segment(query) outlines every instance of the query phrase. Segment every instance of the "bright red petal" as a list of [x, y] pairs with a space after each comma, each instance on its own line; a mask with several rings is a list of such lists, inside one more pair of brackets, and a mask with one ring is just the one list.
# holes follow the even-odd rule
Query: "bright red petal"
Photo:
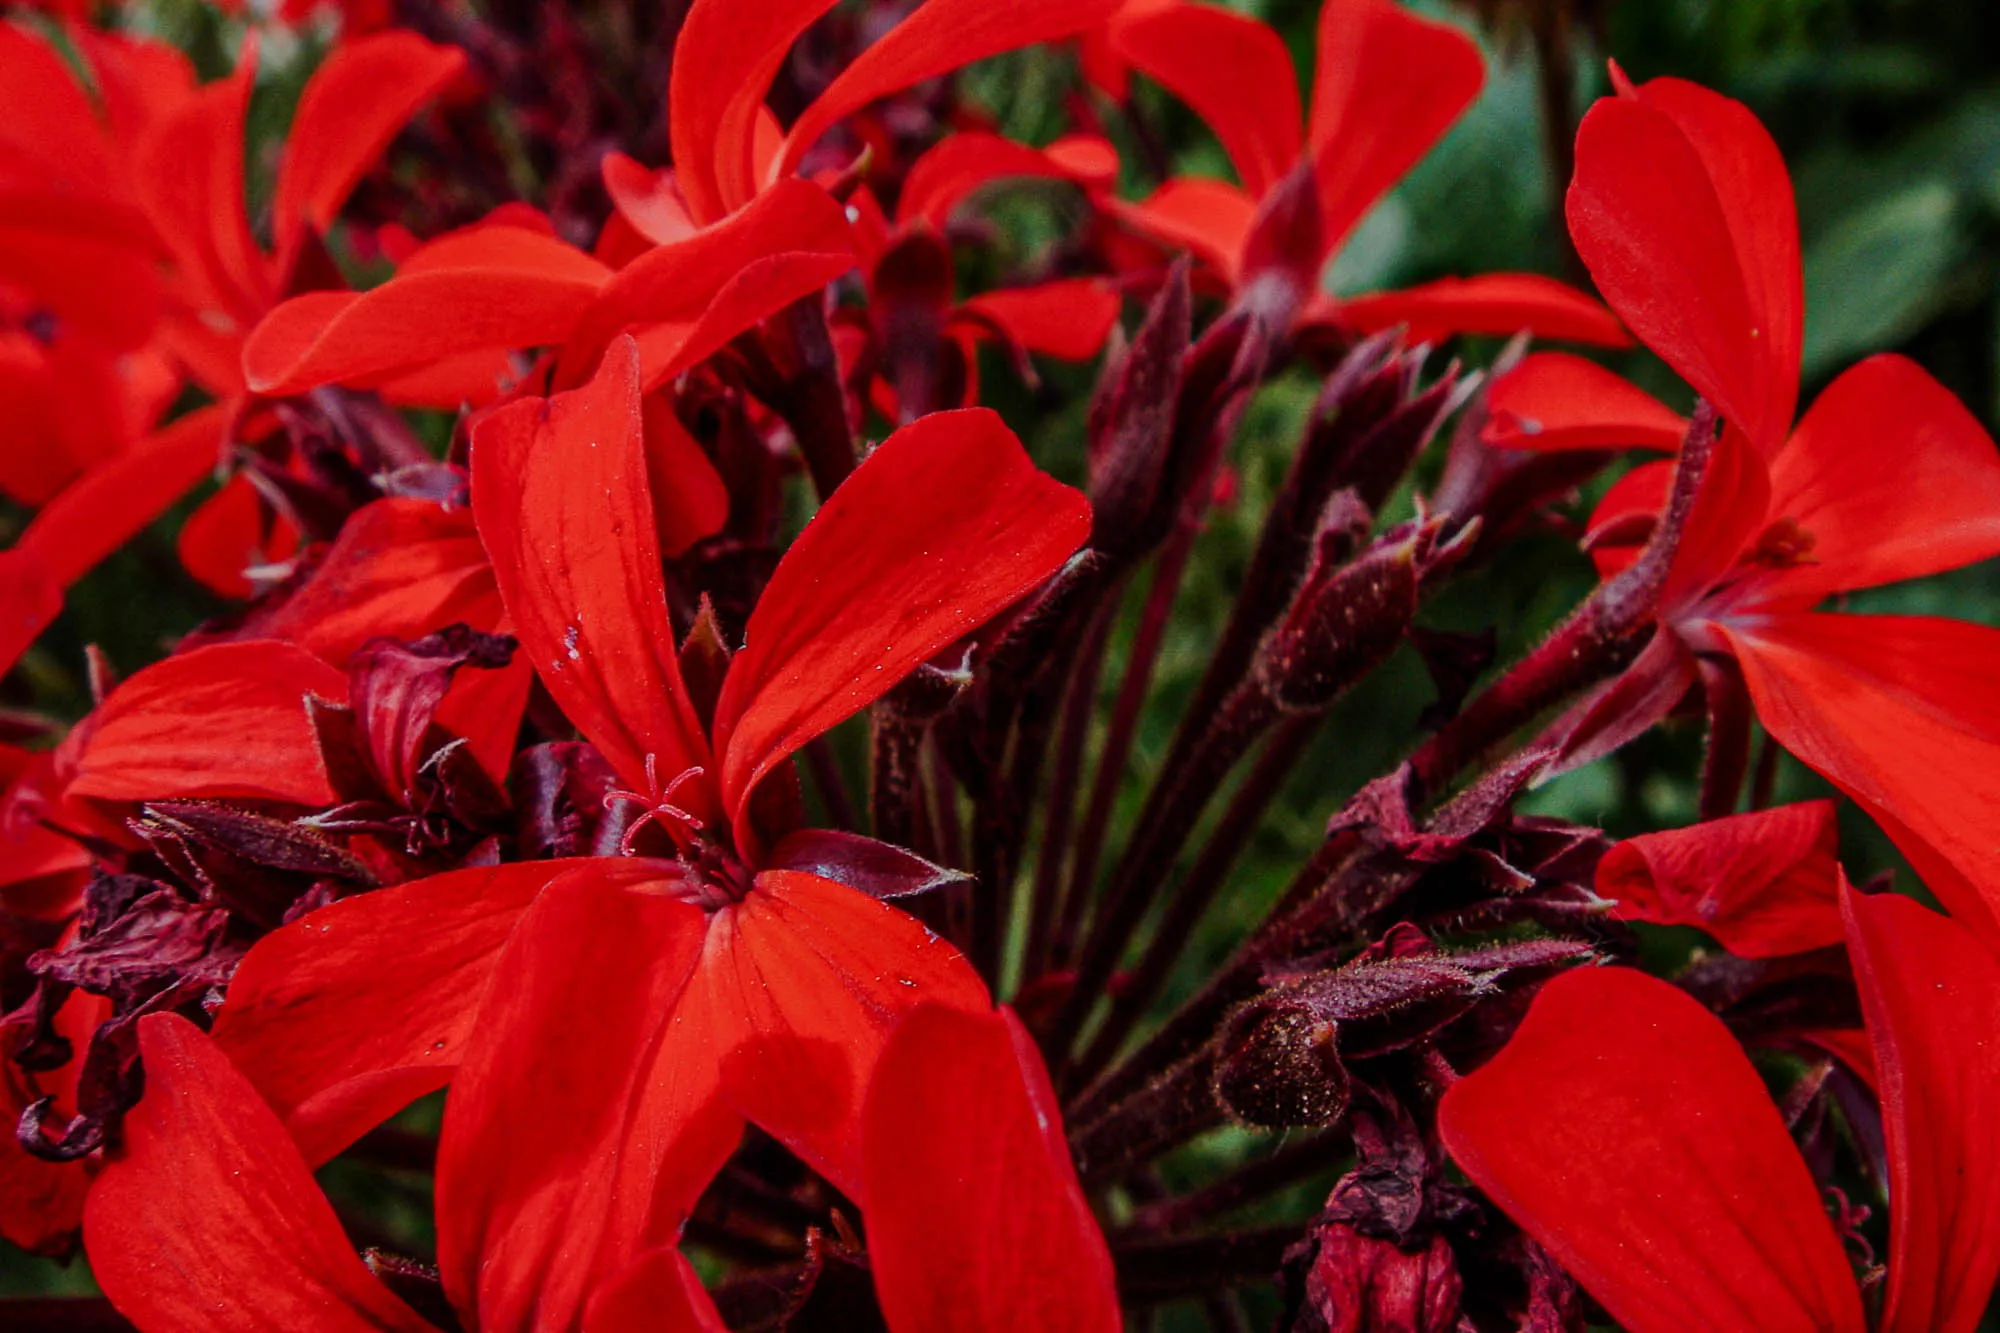
[[746, 626], [744, 650], [734, 658], [716, 711], [715, 736], [724, 802], [736, 821], [739, 849], [755, 846], [744, 811], [757, 781], [802, 745], [870, 703], [929, 657], [970, 632], [1053, 573], [1087, 537], [1091, 512], [1082, 495], [1039, 472], [995, 413], [974, 409], [932, 414], [894, 433], [837, 489], [782, 558]]
[[1257, 210], [1257, 202], [1237, 187], [1223, 182], [1193, 177], [1178, 177], [1168, 180], [1144, 200], [1132, 204], [1109, 198], [1103, 205], [1126, 224], [1157, 239], [1163, 245], [1187, 249], [1213, 266], [1232, 283], [1238, 278], [1245, 245]]
[[594, 1287], [650, 1248], [673, 1240], [646, 1236], [663, 1161], [628, 1145], [634, 1109], [642, 1099], [652, 1060], [702, 948], [702, 910], [663, 893], [659, 865], [647, 885], [644, 863], [612, 862], [559, 879], [525, 913], [494, 966], [506, 983], [489, 989], [448, 1099], [437, 1170], [439, 1268], [446, 1291], [470, 1328], [572, 1327]]
[[308, 1162], [322, 1162], [413, 1100], [444, 1085], [461, 1058], [495, 959], [528, 904], [553, 878], [584, 863], [559, 860], [456, 871], [338, 901], [282, 928], [255, 944], [239, 965], [215, 1024], [215, 1040], [283, 1119]]
[[461, 621], [485, 633], [497, 628], [503, 613], [493, 574], [468, 509], [450, 509], [428, 500], [392, 497], [371, 502], [349, 517], [336, 540], [305, 582], [273, 609], [253, 611], [245, 627], [260, 637], [290, 641], [340, 667], [362, 643], [371, 637], [416, 638]]
[[740, 904], [717, 915], [696, 984], [714, 1016], [725, 1090], [736, 1108], [827, 1176], [842, 1191], [863, 1204], [860, 1147], [862, 1102], [884, 1043], [900, 1017], [921, 1001], [962, 1009], [985, 1009], [991, 1005], [984, 986], [961, 954], [906, 913], [844, 885], [806, 873], [766, 870]]
[[1772, 466], [1772, 515], [1791, 518], [1814, 539], [1809, 561], [1785, 573], [1784, 592], [1812, 602], [1825, 594], [1913, 578], [1966, 565], [2000, 554], [2000, 452], [1972, 413], [1915, 363], [1896, 355], [1871, 357], [1839, 376], [1815, 401]]
[[918, 158], [910, 169], [897, 202], [897, 220], [904, 225], [922, 220], [941, 230], [959, 205], [974, 192], [995, 181], [1016, 178], [1073, 178], [1072, 166], [1043, 151], [985, 131], [963, 131], [945, 138]]
[[22, 535], [18, 548], [33, 550], [63, 586], [69, 586], [158, 517], [213, 469], [221, 453], [226, 406], [211, 406], [191, 413], [102, 463], [68, 486], [37, 514]]
[[1888, 831], [1930, 889], [1961, 923], [1992, 945], [2000, 944], [2000, 809], [2000, 697], [1991, 684], [2000, 677], [2000, 631], [1955, 621], [1923, 617], [1786, 614], [1717, 625], [1743, 670], [1759, 718], [1777, 741], [1856, 800]]
[[1644, 835], [1616, 844], [1600, 862], [1595, 876], [1598, 895], [1618, 902], [1617, 919], [1699, 927], [1740, 958], [1768, 958], [1830, 946], [1843, 938], [1837, 891], [1837, 832], [1832, 801], [1816, 801], [1724, 818], [1681, 829]]
[[[623, 331], [661, 325], [694, 329], [716, 305], [732, 307], [724, 327], [707, 330], [699, 351], [686, 355], [687, 332], [673, 343], [682, 366], [710, 353], [739, 332], [853, 266], [845, 213], [825, 191], [804, 181], [782, 182], [737, 214], [678, 243], [656, 247], [618, 271], [580, 320], [561, 360], [554, 383], [557, 388], [573, 387], [590, 376], [605, 348]], [[671, 372], [647, 356], [649, 382]]]
[[1949, 919], [1898, 895], [1862, 896], [1847, 890], [1842, 896], [1855, 975], [1878, 1071], [1888, 1154], [1891, 1240], [1881, 1333], [1969, 1333], [1979, 1325], [2000, 1270], [2000, 1145], [1990, 1131], [2000, 1114], [2000, 967], [1982, 943]]
[[1490, 1063], [1453, 1085], [1439, 1108], [1440, 1135], [1459, 1166], [1598, 1300], [1618, 1323], [1635, 1333], [1791, 1329], [1862, 1333], [1866, 1327], [1854, 1277], [1820, 1203], [1816, 1186], [1756, 1071], [1721, 1021], [1677, 988], [1628, 968], [1568, 972], [1545, 985], [1512, 1040]]
[[653, 756], [660, 783], [709, 761], [707, 742], [682, 685], [670, 626], [647, 471], [636, 347], [628, 339], [610, 350], [596, 379], [575, 392], [512, 403], [486, 417], [473, 429], [473, 510], [521, 648], [563, 710], [631, 786], [645, 791], [647, 756]]
[[1535, 451], [1621, 449], [1632, 446], [1677, 451], [1686, 430], [1686, 421], [1651, 396], [1614, 373], [1583, 358], [1560, 352], [1537, 352], [1494, 380], [1488, 398], [1489, 418], [1481, 437], [1491, 445]]
[[1746, 107], [1679, 79], [1650, 81], [1634, 96], [1601, 99], [1582, 120], [1566, 213], [1572, 236], [1597, 285], [1625, 324], [1770, 457], [1789, 433], [1796, 405], [1802, 338], [1802, 282], [1795, 213], [1785, 165], [1768, 135]]
[[1540, 338], [1607, 347], [1625, 347], [1632, 341], [1608, 310], [1592, 298], [1563, 283], [1535, 274], [1498, 273], [1465, 278], [1445, 278], [1404, 290], [1356, 297], [1338, 303], [1336, 314], [1341, 324], [1362, 335], [1402, 325], [1408, 342], [1437, 342], [1459, 333], [1506, 337], [1525, 330]]
[[888, 95], [997, 54], [1073, 35], [1104, 23], [1119, 9], [1122, 0], [1012, 0], [1004, 5], [985, 0], [928, 0], [854, 59], [792, 125], [769, 174], [772, 180], [792, 174], [803, 156], [826, 131], [853, 112]]
[[325, 233], [355, 185], [417, 109], [439, 93], [464, 66], [464, 55], [457, 48], [433, 44], [411, 32], [396, 30], [339, 45], [315, 71], [303, 90], [288, 136], [273, 199], [273, 232], [279, 251], [286, 250], [302, 223]]
[[882, 1055], [863, 1115], [863, 1161], [870, 1260], [883, 1310], [894, 1333], [1110, 1333], [1122, 1327], [1109, 1253], [1077, 1179], [1061, 1129], [1060, 1109], [1033, 1041], [1009, 1009], [979, 1014], [925, 1004], [901, 1023]]
[[746, 5], [737, 0], [697, 0], [689, 9], [675, 43], [670, 83], [668, 122], [677, 180], [694, 221], [705, 226], [719, 220], [754, 196], [753, 135], [764, 95], [794, 40], [835, 4], [835, 0], [766, 0]]
[[334, 800], [306, 708], [306, 695], [345, 703], [347, 676], [290, 644], [255, 640], [194, 648], [143, 669], [119, 685], [89, 719], [90, 730], [67, 794], [125, 801], [199, 797], [237, 797], [323, 807]]
[[1212, 129], [1229, 155], [1245, 191], [1260, 198], [1298, 162], [1303, 144], [1303, 115], [1296, 74], [1284, 41], [1269, 24], [1208, 4], [1182, 3], [1118, 17], [1109, 27], [1112, 49], [1129, 65], [1159, 82], [1186, 104]]
[[1071, 361], [1090, 360], [1101, 351], [1121, 310], [1121, 299], [1115, 287], [1100, 278], [1061, 279], [1032, 286], [994, 290], [963, 301], [959, 309], [1003, 330], [1011, 342], [1024, 349]]
[[663, 555], [672, 560], [691, 545], [718, 532], [728, 518], [730, 499], [727, 489], [713, 462], [675, 415], [671, 403], [658, 394], [646, 397], [643, 408], [649, 487], [653, 497], [656, 528]]
[[221, 1051], [185, 1018], [157, 1013], [139, 1020], [139, 1044], [146, 1075], [145, 1095], [122, 1122], [122, 1149], [110, 1154], [86, 1205], [83, 1231], [94, 1277], [120, 1312], [143, 1328], [236, 1330], [305, 1329], [362, 1333], [433, 1328], [369, 1275], [283, 1128]]
[[276, 307], [249, 336], [243, 350], [243, 370], [250, 388], [280, 397], [334, 382], [364, 387], [468, 353], [547, 346], [565, 341], [610, 276], [610, 270], [588, 255], [540, 231], [508, 225], [478, 226], [437, 239], [413, 255], [388, 282], [366, 293], [318, 292], [298, 296]]
[[1319, 13], [1317, 65], [1308, 138], [1320, 190], [1324, 241], [1330, 254], [1358, 220], [1435, 144], [1477, 96], [1484, 80], [1484, 63], [1473, 40], [1453, 27], [1420, 17], [1393, 0], [1328, 0]]
[[587, 1305], [582, 1333], [730, 1333], [690, 1263], [677, 1248], [663, 1247], [642, 1256], [596, 1291]]

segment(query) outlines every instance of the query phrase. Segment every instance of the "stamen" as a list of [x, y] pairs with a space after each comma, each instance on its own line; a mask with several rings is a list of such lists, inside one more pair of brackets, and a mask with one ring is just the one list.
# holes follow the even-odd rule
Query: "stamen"
[[624, 789], [610, 789], [603, 798], [604, 809], [611, 811], [615, 802], [629, 802], [646, 807], [642, 814], [625, 829], [620, 841], [621, 855], [635, 855], [634, 845], [637, 835], [648, 823], [658, 823], [684, 851], [705, 825], [700, 818], [672, 803], [672, 796], [683, 784], [705, 774], [703, 766], [693, 766], [681, 772], [662, 788], [657, 778], [656, 757], [648, 753], [644, 762], [648, 790], [642, 793]]

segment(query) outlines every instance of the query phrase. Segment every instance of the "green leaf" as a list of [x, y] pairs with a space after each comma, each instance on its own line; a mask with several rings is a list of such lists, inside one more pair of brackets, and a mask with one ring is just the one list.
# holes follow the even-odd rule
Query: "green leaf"
[[1847, 214], [1825, 230], [1805, 254], [1806, 325], [1804, 363], [1809, 378], [1847, 361], [1902, 341], [1929, 320], [1944, 299], [1947, 282], [1964, 249], [1955, 191], [1942, 180], [1929, 180]]

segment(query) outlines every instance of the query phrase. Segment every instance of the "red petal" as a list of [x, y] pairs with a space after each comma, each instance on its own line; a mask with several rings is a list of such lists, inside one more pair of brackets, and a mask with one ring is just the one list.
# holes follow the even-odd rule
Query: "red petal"
[[1010, 1010], [968, 1013], [925, 1004], [901, 1023], [884, 1052], [867, 1100], [862, 1134], [870, 1260], [884, 1314], [897, 1333], [1115, 1332], [1121, 1323], [1109, 1252], [1080, 1186], [1060, 1129], [1060, 1109], [1033, 1041]]
[[1993, 1037], [2000, 1020], [2000, 968], [1986, 948], [1952, 920], [1895, 895], [1861, 896], [1849, 889], [1842, 894], [1850, 951], [1879, 1076], [1889, 1163], [1891, 1248], [1881, 1333], [1969, 1333], [1979, 1325], [2000, 1270], [2000, 1147], [1989, 1130], [2000, 1116], [2000, 1045]]
[[496, 410], [473, 429], [473, 509], [521, 648], [565, 713], [632, 787], [646, 791], [646, 759], [653, 755], [660, 783], [710, 761], [707, 742], [682, 684], [666, 602], [644, 447], [637, 348], [627, 339], [607, 352], [598, 376], [582, 389], [547, 399], [526, 399]]
[[1283, 39], [1268, 24], [1209, 4], [1181, 3], [1148, 12], [1123, 15], [1109, 26], [1112, 49], [1132, 67], [1156, 80], [1191, 108], [1216, 135], [1235, 167], [1245, 191], [1261, 197], [1298, 162], [1303, 144], [1303, 114], [1295, 69]]
[[677, 180], [696, 223], [712, 224], [750, 200], [754, 193], [753, 135], [764, 95], [791, 45], [836, 0], [762, 0], [748, 5], [736, 0], [697, 0], [690, 8], [675, 42], [670, 84], [668, 122]]
[[23, 286], [65, 322], [111, 350], [138, 348], [153, 333], [162, 308], [156, 244], [140, 215], [128, 206], [98, 197], [74, 197], [18, 187], [0, 190], [0, 278]]
[[1677, 451], [1686, 430], [1686, 421], [1651, 396], [1614, 373], [1580, 357], [1558, 352], [1534, 352], [1493, 382], [1488, 397], [1489, 419], [1481, 437], [1491, 445], [1536, 451], [1618, 449], [1638, 447]]
[[923, 221], [941, 230], [959, 205], [971, 194], [994, 181], [1013, 178], [1073, 178], [1072, 167], [1043, 151], [985, 131], [962, 131], [943, 139], [916, 160], [905, 179], [897, 204], [897, 219], [902, 225]]
[[1329, 0], [1321, 9], [1318, 30], [1318, 58], [1308, 139], [1319, 180], [1325, 243], [1330, 254], [1365, 212], [1423, 157], [1477, 96], [1484, 79], [1483, 61], [1473, 41], [1455, 28], [1420, 17], [1391, 0]]
[[364, 506], [348, 518], [338, 538], [305, 582], [272, 610], [252, 612], [245, 628], [258, 636], [290, 641], [340, 667], [363, 642], [371, 637], [416, 638], [461, 621], [485, 633], [497, 628], [503, 612], [493, 575], [469, 510], [411, 498], [384, 498]]
[[22, 535], [18, 548], [34, 550], [61, 584], [68, 587], [156, 518], [212, 470], [221, 454], [226, 406], [213, 406], [197, 410], [89, 471], [61, 492], [36, 515]]
[[92, 715], [68, 795], [132, 801], [181, 797], [237, 797], [323, 807], [334, 800], [304, 703], [308, 693], [337, 703], [346, 701], [347, 677], [310, 654], [289, 644], [256, 640], [197, 647], [147, 667], [123, 682]]
[[1971, 412], [1916, 364], [1900, 356], [1881, 354], [1845, 371], [1817, 398], [1772, 466], [1772, 515], [1793, 518], [1814, 540], [1809, 561], [1786, 572], [1784, 591], [1812, 602], [1825, 594], [1913, 578], [1970, 564], [2000, 553], [2000, 452]]
[[[194, 298], [201, 322], [219, 321], [225, 337], [240, 337], [275, 295], [276, 273], [250, 233], [245, 207], [244, 165], [246, 116], [256, 73], [257, 49], [253, 35], [230, 76], [197, 89], [177, 110], [156, 124], [133, 146], [132, 169], [139, 196], [177, 262], [177, 277]], [[217, 391], [233, 390], [234, 384], [215, 384]]]
[[301, 534], [283, 515], [269, 515], [257, 489], [246, 474], [238, 473], [193, 511], [183, 524], [177, 542], [177, 554], [187, 572], [224, 598], [249, 599], [257, 590], [247, 572], [283, 561], [296, 553]]
[[148, 1329], [367, 1331], [433, 1329], [370, 1275], [348, 1241], [337, 1218], [276, 1119], [222, 1053], [194, 1025], [174, 1014], [154, 1014], [139, 1020], [139, 1045], [146, 1072], [145, 1095], [123, 1121], [122, 1150], [109, 1156], [86, 1205], [84, 1229], [93, 1275], [121, 1313]]
[[884, 1042], [900, 1017], [924, 1000], [957, 1008], [985, 1009], [991, 1005], [984, 986], [962, 955], [910, 915], [842, 884], [797, 871], [765, 871], [737, 908], [718, 914], [696, 983], [713, 1015], [725, 1089], [733, 1106], [828, 1177], [842, 1191], [863, 1204], [860, 1153], [861, 1103]]
[[844, 251], [827, 253], [793, 252], [756, 258], [728, 281], [693, 323], [674, 322], [633, 326], [641, 353], [644, 387], [650, 391], [722, 349], [730, 340], [800, 299], [819, 296], [825, 287], [854, 267], [854, 256]]
[[82, 188], [101, 187], [116, 176], [108, 138], [89, 96], [57, 49], [19, 23], [0, 24], [0, 154], [5, 156], [11, 171], [23, 171], [30, 162], [53, 182]]
[[[1123, 0], [1014, 0], [1002, 5], [987, 0], [928, 0], [853, 60], [792, 125], [769, 172], [769, 180], [791, 175], [804, 155], [826, 131], [853, 112], [902, 89], [1005, 52], [1066, 37], [1103, 24], [1118, 10]], [[723, 180], [728, 181], [728, 166], [723, 167]]]
[[583, 1320], [583, 1333], [730, 1333], [688, 1260], [676, 1248], [663, 1247], [644, 1254], [593, 1294]]
[[892, 434], [829, 498], [781, 560], [746, 626], [744, 649], [733, 660], [717, 708], [714, 730], [724, 802], [735, 818], [739, 850], [755, 846], [747, 821], [748, 796], [758, 780], [803, 744], [865, 707], [929, 657], [970, 632], [1053, 573], [1088, 536], [1091, 511], [1081, 495], [1038, 471], [996, 413], [977, 409], [932, 414]]
[[[744, 329], [853, 266], [845, 213], [825, 191], [802, 180], [780, 183], [737, 214], [678, 243], [656, 247], [618, 271], [579, 322], [558, 367], [554, 388], [574, 387], [592, 373], [602, 352], [623, 330], [654, 325], [697, 326], [714, 306], [729, 306], [723, 328], [710, 326], [693, 356], [684, 354], [685, 334], [673, 344], [683, 366], [712, 352]], [[673, 373], [648, 356], [649, 381]]]
[[2000, 947], [2000, 842], [1990, 832], [2000, 826], [2000, 798], [1992, 778], [2000, 769], [2000, 700], [1991, 683], [2000, 676], [2000, 631], [1955, 621], [1923, 617], [1786, 614], [1715, 626], [1742, 665], [1758, 717], [1778, 742], [1861, 804], [1895, 841], [1927, 885], [1963, 925]]
[[454, 47], [436, 45], [408, 31], [391, 31], [342, 44], [329, 54], [304, 87], [287, 138], [273, 199], [273, 234], [280, 252], [287, 249], [301, 223], [325, 233], [354, 187], [417, 109], [439, 93], [464, 66], [464, 54]]
[[627, 1144], [658, 1046], [702, 948], [702, 910], [660, 892], [658, 865], [645, 885], [646, 864], [626, 862], [576, 872], [550, 885], [523, 916], [494, 967], [508, 982], [489, 990], [447, 1103], [437, 1170], [439, 1268], [446, 1291], [470, 1328], [573, 1327], [594, 1287], [673, 1235], [648, 1240], [646, 1229], [662, 1168], [660, 1156]]
[[[673, 244], [689, 238], [699, 229], [689, 214], [672, 168], [651, 170], [625, 154], [615, 151], [605, 154], [600, 170], [607, 193], [619, 213], [640, 236], [656, 245]], [[598, 253], [602, 254], [604, 242], [600, 237]]]
[[10, 550], [0, 553], [0, 675], [4, 675], [60, 612], [63, 604], [62, 588], [34, 551]]
[[1770, 457], [1786, 438], [1795, 412], [1802, 340], [1802, 283], [1795, 212], [1784, 162], [1768, 135], [1746, 107], [1681, 80], [1659, 79], [1646, 84], [1636, 96], [1600, 99], [1580, 127], [1567, 212], [1571, 234], [1598, 287], [1627, 326]]
[[660, 395], [648, 395], [643, 404], [648, 480], [654, 504], [655, 524], [663, 555], [670, 559], [680, 556], [689, 546], [720, 531], [729, 516], [729, 493], [716, 467], [675, 414], [671, 403]]
[[1103, 204], [1124, 223], [1159, 239], [1162, 244], [1187, 249], [1211, 264], [1232, 283], [1237, 279], [1245, 243], [1257, 208], [1256, 201], [1236, 187], [1223, 182], [1193, 177], [1176, 177], [1165, 182], [1142, 202], [1128, 203], [1111, 198]]
[[1665, 620], [1707, 595], [1733, 570], [1745, 548], [1771, 518], [1770, 485], [1764, 461], [1745, 433], [1728, 424], [1716, 440], [1712, 459], [1686, 523], [1671, 567], [1659, 595], [1659, 615]]
[[996, 290], [975, 296], [962, 303], [959, 309], [1001, 328], [1011, 341], [1024, 349], [1071, 361], [1089, 360], [1100, 352], [1118, 318], [1122, 303], [1117, 289], [1101, 278], [1060, 279], [1033, 286]]
[[444, 1085], [461, 1058], [495, 959], [521, 914], [549, 881], [585, 862], [559, 860], [456, 871], [338, 901], [272, 933], [253, 946], [235, 973], [215, 1027], [215, 1039], [285, 1122], [308, 1162], [322, 1162], [413, 1100]]
[[1598, 895], [1618, 902], [1617, 919], [1700, 927], [1740, 958], [1768, 958], [1830, 946], [1842, 938], [1837, 891], [1837, 833], [1833, 802], [1821, 800], [1724, 818], [1682, 829], [1644, 835], [1616, 844], [1600, 862], [1595, 876]]
[[365, 386], [467, 353], [552, 345], [565, 341], [611, 274], [599, 261], [551, 236], [512, 225], [479, 226], [438, 239], [417, 252], [388, 282], [366, 293], [315, 292], [279, 304], [248, 337], [243, 350], [243, 370], [251, 389], [277, 397], [332, 383]]
[[1436, 342], [1456, 334], [1481, 334], [1505, 337], [1525, 330], [1538, 337], [1606, 347], [1626, 347], [1632, 341], [1608, 310], [1590, 297], [1561, 282], [1535, 274], [1496, 273], [1466, 278], [1449, 277], [1404, 290], [1357, 297], [1340, 302], [1337, 312], [1340, 323], [1363, 335], [1403, 324], [1408, 342]]
[[1722, 1023], [1683, 992], [1634, 970], [1615, 968], [1571, 972], [1545, 984], [1511, 1042], [1490, 1062], [1452, 1087], [1439, 1108], [1440, 1135], [1460, 1168], [1593, 1294], [1619, 1324], [1635, 1333], [1790, 1328], [1861, 1333], [1866, 1328], [1855, 1280], [1819, 1201], [1817, 1189], [1756, 1071]]

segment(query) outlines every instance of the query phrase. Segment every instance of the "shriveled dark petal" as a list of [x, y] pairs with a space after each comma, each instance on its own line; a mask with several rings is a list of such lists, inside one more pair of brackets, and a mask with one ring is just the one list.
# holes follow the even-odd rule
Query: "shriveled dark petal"
[[[215, 807], [215, 817], [199, 827], [154, 811], [128, 822], [128, 827], [145, 840], [168, 874], [203, 902], [217, 905], [241, 917], [249, 926], [266, 930], [276, 925], [295, 898], [317, 879], [328, 877], [322, 866], [360, 888], [374, 884], [373, 876], [360, 861], [322, 839], [308, 826], [296, 830], [300, 838], [317, 841], [317, 849], [290, 842], [281, 834], [247, 825], [260, 817], [226, 807]], [[302, 870], [265, 864], [238, 854], [228, 842], [240, 842], [259, 857], [288, 858], [306, 863]], [[290, 826], [277, 821], [265, 821], [288, 833]]]
[[1368, 1236], [1343, 1222], [1317, 1224], [1289, 1259], [1287, 1270], [1291, 1290], [1289, 1311], [1278, 1327], [1290, 1333], [1364, 1333], [1368, 1330], [1392, 1329], [1402, 1333], [1453, 1333], [1459, 1326], [1463, 1282], [1448, 1239], [1434, 1233], [1426, 1244], [1407, 1250], [1388, 1240]]
[[803, 871], [842, 884], [879, 899], [894, 899], [972, 882], [966, 873], [937, 865], [901, 847], [853, 833], [831, 830], [801, 829], [788, 834], [767, 854], [766, 869]]
[[273, 819], [216, 802], [192, 801], [159, 801], [142, 806], [141, 822], [150, 820], [176, 833], [256, 866], [315, 877], [333, 876], [372, 888], [375, 881], [366, 864], [352, 854], [294, 822]]
[[615, 854], [631, 809], [630, 802], [618, 802], [616, 812], [606, 812], [604, 798], [617, 781], [609, 765], [592, 746], [582, 742], [558, 741], [531, 747], [516, 756], [509, 781], [510, 795], [518, 817], [517, 850], [521, 859], [528, 860]]
[[166, 989], [189, 985], [217, 985], [225, 983], [242, 948], [223, 943], [230, 916], [223, 908], [192, 903], [173, 890], [161, 887], [131, 902], [113, 918], [96, 924], [68, 945], [30, 956], [29, 971], [112, 999], [122, 1013]]
[[423, 762], [440, 742], [431, 734], [433, 718], [459, 669], [469, 666], [488, 670], [508, 665], [517, 643], [510, 637], [480, 633], [461, 623], [408, 643], [379, 637], [362, 644], [350, 661], [350, 702], [375, 775], [388, 796], [413, 809], [419, 804], [418, 781]]

